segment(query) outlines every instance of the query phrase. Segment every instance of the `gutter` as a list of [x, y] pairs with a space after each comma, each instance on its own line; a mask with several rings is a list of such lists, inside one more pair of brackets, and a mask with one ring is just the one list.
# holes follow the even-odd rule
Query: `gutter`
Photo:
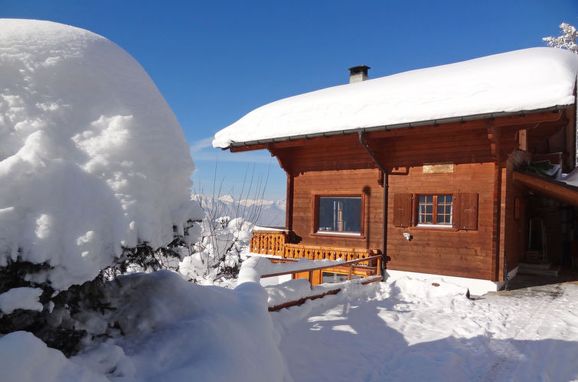
[[382, 220], [383, 224], [382, 243], [382, 257], [381, 268], [382, 282], [385, 278], [385, 266], [387, 259], [387, 238], [388, 224], [387, 220], [388, 206], [388, 170], [377, 158], [374, 151], [369, 146], [366, 140], [364, 131], [358, 131], [358, 138], [360, 143], [376, 165], [381, 171], [382, 175], [383, 193], [383, 211]]
[[573, 105], [557, 105], [551, 107], [531, 110], [512, 112], [498, 112], [478, 114], [458, 117], [452, 117], [412, 122], [387, 125], [382, 125], [370, 127], [363, 127], [327, 132], [297, 135], [241, 142], [232, 142], [226, 147], [221, 148], [224, 150], [233, 147], [239, 147], [273, 143], [322, 137], [326, 137], [344, 135], [363, 132], [387, 131], [397, 129], [419, 127], [423, 126], [465, 122], [486, 119], [513, 116], [523, 116], [552, 111], [562, 111]]

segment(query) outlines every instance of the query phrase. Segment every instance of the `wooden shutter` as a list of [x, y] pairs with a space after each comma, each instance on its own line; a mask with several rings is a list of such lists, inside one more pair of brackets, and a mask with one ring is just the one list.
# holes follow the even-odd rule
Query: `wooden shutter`
[[393, 220], [394, 226], [399, 227], [408, 227], [412, 225], [412, 194], [408, 193], [398, 193], [394, 195], [394, 213]]
[[478, 226], [478, 193], [459, 193], [454, 196], [453, 205], [453, 227], [458, 229], [467, 230], [477, 230]]

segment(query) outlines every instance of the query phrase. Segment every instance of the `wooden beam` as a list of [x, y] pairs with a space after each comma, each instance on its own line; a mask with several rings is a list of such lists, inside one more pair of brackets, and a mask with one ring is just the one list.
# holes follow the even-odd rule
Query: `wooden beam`
[[476, 120], [461, 122], [457, 122], [441, 124], [434, 124], [411, 127], [396, 128], [379, 131], [373, 131], [367, 132], [367, 136], [368, 140], [374, 139], [395, 137], [400, 136], [419, 135], [421, 136], [429, 134], [434, 134], [434, 135], [478, 129], [487, 127], [487, 120], [481, 120]]
[[497, 127], [504, 126], [514, 126], [519, 125], [530, 124], [559, 121], [565, 113], [561, 110], [556, 110], [558, 111], [553, 111], [537, 113], [522, 114], [518, 115], [503, 117], [499, 117], [492, 120], [492, 125]]
[[280, 166], [288, 175], [292, 173], [289, 160], [285, 158], [281, 151], [277, 149], [273, 146], [273, 145], [269, 144], [265, 146], [272, 156], [276, 158]]
[[528, 129], [522, 129], [518, 131], [518, 140], [517, 138], [518, 145], [518, 149], [523, 151], [527, 151], [528, 149], [527, 130]]
[[499, 141], [500, 131], [497, 127], [488, 123], [487, 127], [488, 131], [487, 134], [490, 145], [491, 154], [495, 159], [497, 162], [499, 161], [500, 153]]
[[[566, 134], [565, 138], [566, 142], [566, 147], [565, 170], [570, 172], [576, 165], [576, 142], [577, 116], [577, 107], [575, 102], [574, 107], [566, 110], [567, 112], [568, 121], [566, 125]], [[575, 97], [576, 95], [576, 87], [575, 89]]]
[[293, 215], [294, 183], [294, 177], [291, 173], [286, 173], [287, 178], [286, 193], [286, 206], [285, 229], [292, 230], [293, 228]]
[[491, 270], [493, 281], [500, 281], [500, 264], [503, 264], [503, 259], [500, 258], [501, 230], [501, 216], [502, 182], [501, 159], [501, 149], [500, 145], [501, 141], [501, 129], [494, 124], [488, 121], [488, 140], [490, 141], [491, 153], [495, 160], [494, 169], [494, 174], [493, 203], [492, 236], [491, 254], [492, 252]]
[[230, 146], [229, 148], [231, 152], [241, 152], [259, 150], [266, 149], [268, 145], [264, 144], [253, 144], [249, 145], [235, 146]]
[[556, 199], [571, 205], [578, 207], [578, 187], [571, 186], [561, 182], [535, 175], [513, 171], [513, 180], [518, 183], [546, 196]]

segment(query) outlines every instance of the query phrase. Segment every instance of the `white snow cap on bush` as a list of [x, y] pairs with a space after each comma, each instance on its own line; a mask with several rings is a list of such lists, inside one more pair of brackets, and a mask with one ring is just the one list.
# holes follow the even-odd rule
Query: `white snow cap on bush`
[[39, 263], [47, 262], [54, 268], [45, 275], [57, 290], [92, 279], [121, 252], [121, 245], [134, 246], [139, 240], [148, 242], [155, 248], [172, 240], [172, 225], [181, 226], [191, 214], [190, 193], [193, 165], [184, 136], [174, 115], [145, 71], [129, 54], [103, 37], [82, 29], [46, 21], [0, 19], [0, 185], [0, 266], [5, 265], [9, 258]]
[[0, 313], [11, 314], [14, 310], [21, 309], [42, 311], [43, 305], [38, 301], [42, 293], [42, 289], [38, 288], [19, 287], [11, 289], [4, 293], [0, 293]]

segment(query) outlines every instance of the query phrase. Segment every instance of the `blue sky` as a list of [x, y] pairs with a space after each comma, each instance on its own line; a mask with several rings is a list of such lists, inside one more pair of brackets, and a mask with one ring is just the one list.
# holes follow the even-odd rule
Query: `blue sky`
[[347, 82], [347, 67], [362, 64], [371, 65], [370, 77], [377, 77], [412, 69], [454, 62], [495, 53], [543, 45], [541, 37], [558, 34], [558, 25], [563, 21], [578, 25], [578, 1], [574, 0], [400, 1], [344, 1], [338, 0], [240, 1], [52, 0], [0, 0], [0, 17], [45, 19], [73, 25], [94, 31], [114, 41], [133, 55], [149, 73], [174, 111], [184, 130], [197, 166], [193, 179], [197, 190], [210, 192], [213, 184], [221, 185], [221, 192], [239, 196], [244, 177], [268, 178], [265, 196], [272, 199], [284, 198], [285, 178], [276, 161], [265, 152], [234, 154], [210, 148], [210, 139], [213, 134], [258, 106], [285, 97]]

